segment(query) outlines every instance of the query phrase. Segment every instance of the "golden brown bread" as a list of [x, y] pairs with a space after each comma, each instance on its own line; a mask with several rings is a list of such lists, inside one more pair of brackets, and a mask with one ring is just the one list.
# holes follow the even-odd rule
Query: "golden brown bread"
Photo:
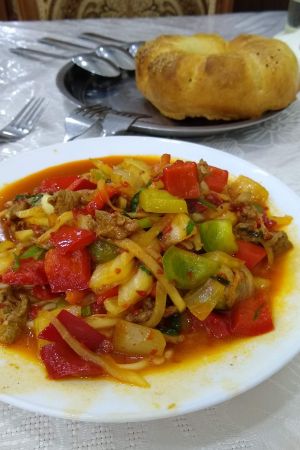
[[299, 88], [299, 70], [297, 60], [294, 54], [286, 44], [278, 40], [254, 35], [240, 35], [231, 41], [227, 41], [217, 34], [199, 34], [192, 36], [183, 36], [177, 35], [161, 36], [143, 45], [138, 52], [136, 59], [136, 82], [139, 90], [165, 116], [179, 120], [188, 117], [204, 117], [211, 120], [218, 119], [228, 120], [254, 118], [261, 116], [265, 111], [282, 109], [293, 101]]

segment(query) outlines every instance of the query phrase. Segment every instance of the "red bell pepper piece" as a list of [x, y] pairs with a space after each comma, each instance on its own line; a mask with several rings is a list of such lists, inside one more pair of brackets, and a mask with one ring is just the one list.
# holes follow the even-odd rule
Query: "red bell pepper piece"
[[46, 367], [49, 377], [53, 379], [59, 379], [67, 377], [89, 377], [98, 376], [103, 373], [102, 369], [98, 366], [88, 361], [84, 360], [71, 349], [68, 345], [63, 342], [55, 342], [41, 347], [40, 354], [41, 358]]
[[231, 336], [230, 325], [230, 316], [225, 313], [219, 313], [212, 311], [206, 319], [202, 322], [208, 334], [218, 339], [222, 339]]
[[218, 192], [222, 192], [227, 183], [228, 179], [228, 171], [213, 166], [209, 166], [209, 173], [205, 176], [204, 180], [205, 182], [208, 186], [210, 190]]
[[70, 253], [83, 248], [87, 246], [93, 242], [96, 238], [96, 233], [92, 231], [66, 225], [64, 225], [55, 232], [51, 234], [50, 241], [51, 244], [58, 248], [60, 248], [62, 253]]
[[91, 263], [88, 251], [84, 249], [77, 250], [72, 253], [64, 254], [60, 249], [54, 248], [48, 251], [45, 256], [45, 270], [49, 284], [51, 288], [52, 292], [65, 292], [68, 290], [82, 290], [87, 289], [91, 274]]
[[272, 331], [274, 327], [269, 304], [265, 295], [262, 291], [255, 296], [239, 302], [234, 305], [231, 315], [231, 330], [233, 335], [243, 337], [260, 335]]
[[163, 179], [164, 185], [167, 191], [171, 194], [178, 197], [186, 199], [194, 199], [200, 197], [200, 188], [198, 174], [197, 164], [194, 162], [190, 162], [176, 161], [175, 163], [169, 166], [164, 168], [163, 173]]
[[97, 210], [101, 210], [106, 205], [107, 201], [115, 195], [119, 193], [119, 190], [115, 187], [108, 184], [107, 184], [103, 190], [97, 192], [92, 200], [86, 205], [85, 210], [87, 214], [94, 214], [96, 209]]
[[79, 176], [69, 175], [67, 176], [60, 176], [48, 178], [43, 180], [38, 189], [38, 192], [51, 193], [53, 193], [63, 189], [67, 189], [70, 185], [80, 178]]
[[89, 180], [85, 178], [78, 178], [72, 182], [67, 188], [68, 190], [75, 191], [81, 190], [85, 189], [92, 190], [96, 189], [97, 185]]
[[43, 285], [48, 284], [44, 266], [44, 261], [40, 260], [36, 260], [32, 258], [29, 258], [18, 261], [20, 265], [18, 269], [14, 270], [11, 268], [6, 272], [2, 275], [2, 282], [6, 284], [13, 285], [24, 285], [39, 286]]
[[[62, 310], [57, 316], [57, 319], [65, 326], [72, 336], [91, 350], [100, 352], [105, 353], [112, 351], [112, 345], [110, 341], [104, 336], [97, 331], [89, 325], [82, 319], [72, 314], [66, 310]], [[50, 323], [46, 328], [39, 333], [39, 338], [55, 342], [65, 342], [59, 333], [54, 326]]]
[[238, 250], [235, 256], [245, 262], [248, 268], [251, 269], [253, 268], [266, 257], [266, 252], [264, 248], [260, 246], [247, 241], [237, 240]]

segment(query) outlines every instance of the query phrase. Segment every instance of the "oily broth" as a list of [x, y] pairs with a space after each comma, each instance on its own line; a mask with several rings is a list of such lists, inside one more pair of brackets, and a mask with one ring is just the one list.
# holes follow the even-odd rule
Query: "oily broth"
[[[170, 365], [183, 363], [185, 364], [199, 360], [200, 363], [202, 356], [216, 358], [226, 351], [230, 351], [234, 345], [247, 339], [230, 338], [221, 340], [208, 336], [204, 330], [200, 330], [187, 336], [183, 342], [176, 345], [175, 354], [172, 362], [168, 362], [161, 366], [153, 366], [145, 370], [145, 372], [168, 370]], [[7, 201], [13, 199], [17, 194], [33, 192], [34, 188], [38, 186], [43, 179], [56, 176], [77, 175], [87, 172], [93, 167], [92, 160], [80, 160], [55, 166], [45, 169], [4, 186], [0, 191], [0, 208], [2, 209]], [[271, 286], [269, 291], [271, 306], [275, 297], [280, 293], [281, 297], [289, 290], [288, 287], [291, 286], [291, 277], [286, 270], [286, 264], [289, 254], [287, 254], [277, 259], [276, 265], [266, 271], [265, 265], [258, 266], [255, 270], [255, 275], [267, 277], [271, 279]], [[36, 340], [32, 332], [27, 330], [16, 342], [8, 347], [10, 351], [20, 353], [27, 358], [36, 362], [38, 352]], [[124, 159], [124, 156], [112, 156], [100, 158], [111, 166], [119, 163]], [[159, 162], [159, 157], [138, 157], [147, 163], [152, 164]], [[168, 348], [175, 348], [168, 344]]]

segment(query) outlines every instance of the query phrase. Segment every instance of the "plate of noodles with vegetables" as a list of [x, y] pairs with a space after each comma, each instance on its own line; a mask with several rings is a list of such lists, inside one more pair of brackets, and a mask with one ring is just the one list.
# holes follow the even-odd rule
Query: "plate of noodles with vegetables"
[[218, 150], [187, 142], [147, 137], [113, 137], [88, 139], [26, 151], [1, 163], [0, 217], [1, 229], [0, 256], [0, 400], [28, 410], [65, 418], [103, 422], [115, 422], [149, 420], [195, 411], [227, 400], [267, 379], [295, 356], [300, 349], [300, 331], [299, 272], [299, 198], [288, 187], [271, 175], [244, 160]]

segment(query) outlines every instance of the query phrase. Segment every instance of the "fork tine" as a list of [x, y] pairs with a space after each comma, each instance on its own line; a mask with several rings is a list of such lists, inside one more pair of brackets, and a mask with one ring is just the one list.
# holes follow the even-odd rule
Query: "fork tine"
[[44, 101], [42, 98], [35, 112], [29, 121], [30, 122], [34, 125], [39, 119], [44, 112], [45, 110], [45, 105], [43, 105]]
[[87, 116], [92, 118], [93, 117], [97, 114], [101, 113], [102, 112], [109, 111], [109, 108], [104, 107], [102, 108], [91, 110], [89, 112], [89, 110], [84, 113], [83, 116]]
[[37, 98], [28, 111], [23, 114], [23, 116], [18, 122], [16, 125], [17, 126], [25, 126], [32, 121], [35, 114], [38, 110], [44, 101], [44, 98]]
[[31, 102], [28, 106], [27, 108], [23, 108], [19, 114], [14, 118], [12, 122], [13, 126], [18, 127], [20, 127], [24, 121], [27, 121], [27, 118], [35, 108], [40, 99], [38, 98], [33, 97]]
[[18, 121], [27, 110], [27, 109], [31, 107], [31, 106], [35, 100], [35, 99], [33, 96], [24, 106], [19, 112], [13, 119], [13, 121]]

